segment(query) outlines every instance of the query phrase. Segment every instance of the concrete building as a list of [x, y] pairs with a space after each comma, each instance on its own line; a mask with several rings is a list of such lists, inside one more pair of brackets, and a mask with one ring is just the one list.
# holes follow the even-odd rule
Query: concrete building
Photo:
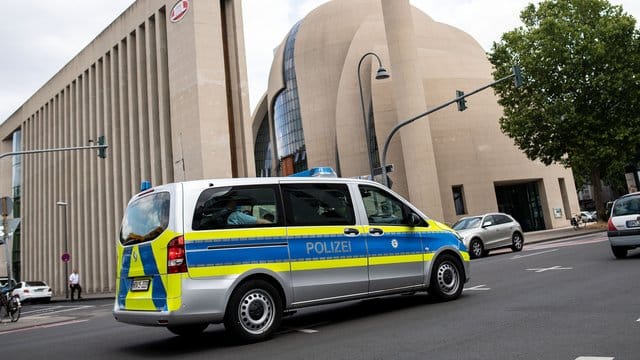
[[[0, 160], [0, 196], [12, 195], [17, 205], [13, 215], [23, 220], [13, 245], [13, 266], [19, 279], [47, 281], [59, 295], [67, 287], [61, 256], [66, 250], [70, 255], [69, 269], [78, 268], [85, 291], [99, 292], [115, 290], [115, 246], [125, 205], [144, 179], [156, 184], [203, 178], [283, 175], [315, 166], [334, 166], [342, 176], [365, 175], [371, 165], [378, 166], [383, 140], [396, 123], [452, 98], [456, 89], [468, 91], [492, 81], [491, 68], [481, 47], [466, 33], [431, 19], [409, 5], [407, 0], [335, 0], [315, 10], [293, 28], [276, 53], [267, 91], [252, 118], [248, 112], [247, 80], [243, 39], [241, 0], [138, 0], [0, 125], [0, 154], [37, 149], [82, 146], [104, 134], [109, 146], [106, 159], [98, 158], [93, 150], [6, 157]], [[499, 129], [500, 108], [492, 91], [486, 91], [468, 100], [469, 109], [459, 114], [453, 106], [404, 128], [392, 141], [388, 158], [395, 166], [393, 187], [435, 218], [451, 223], [462, 215], [501, 210], [514, 214], [527, 229], [553, 228], [567, 224], [567, 217], [579, 209], [571, 170], [529, 161]], [[373, 81], [378, 65], [370, 55], [362, 63], [362, 81], [367, 119], [363, 118], [356, 70], [364, 53], [376, 52], [391, 72], [391, 79]], [[365, 137], [365, 122], [371, 123], [370, 135]], [[0, 276], [6, 267], [0, 262]]]
[[[0, 161], [0, 195], [13, 195], [19, 204], [13, 216], [22, 218], [13, 259], [17, 277], [29, 280], [46, 280], [58, 295], [67, 287], [61, 259], [67, 245], [71, 259], [68, 270], [79, 269], [85, 292], [115, 291], [115, 247], [123, 211], [130, 197], [139, 191], [141, 180], [149, 180], [153, 184], [211, 177], [242, 177], [254, 175], [252, 147], [242, 21], [241, 0], [202, 1], [174, 0], [139, 0], [132, 5], [18, 109], [0, 127], [0, 152], [81, 146], [105, 134], [109, 146], [106, 159], [97, 158], [95, 151], [80, 151], [6, 157]], [[69, 230], [65, 236], [63, 222], [66, 215]], [[0, 266], [0, 272], [5, 273], [4, 261]]]
[[[458, 29], [435, 21], [417, 9], [410, 7], [408, 0], [335, 0], [317, 8], [294, 26], [276, 51], [270, 75], [268, 90], [253, 115], [253, 126], [256, 172], [260, 175], [288, 174], [308, 167], [333, 166], [341, 176], [349, 177], [369, 174], [369, 155], [375, 166], [380, 166], [380, 156], [387, 135], [396, 124], [454, 98], [457, 90], [468, 92], [492, 82], [492, 68], [481, 46], [469, 35]], [[461, 112], [451, 106], [404, 127], [391, 141], [387, 161], [396, 167], [391, 175], [394, 190], [405, 196], [433, 217], [451, 224], [462, 216], [495, 211], [508, 212], [520, 221], [526, 231], [567, 226], [570, 214], [580, 212], [571, 169], [530, 161], [498, 127], [502, 112], [494, 92], [489, 89], [467, 99], [468, 110]], [[391, 74], [389, 79], [374, 80], [379, 65], [374, 56], [363, 56], [370, 52], [377, 54]], [[362, 107], [359, 92], [358, 68], [360, 61], [364, 101]], [[365, 131], [365, 124], [370, 124], [369, 139]], [[363, 106], [367, 117], [363, 119]]]

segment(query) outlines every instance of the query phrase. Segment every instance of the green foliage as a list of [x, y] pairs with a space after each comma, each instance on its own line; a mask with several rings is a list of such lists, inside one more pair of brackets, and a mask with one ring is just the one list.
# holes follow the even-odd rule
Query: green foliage
[[521, 13], [522, 26], [503, 34], [500, 42], [494, 43], [489, 58], [495, 69], [494, 75], [496, 79], [509, 75], [513, 64], [521, 65], [524, 85], [516, 90], [509, 81], [495, 86], [505, 113], [500, 120], [501, 129], [533, 160], [539, 160], [546, 164], [557, 163], [572, 167], [576, 174], [610, 174], [614, 168], [621, 172], [625, 164], [640, 153], [640, 33], [636, 27], [636, 21], [619, 6], [614, 6], [604, 0], [546, 0], [537, 5], [530, 4]]

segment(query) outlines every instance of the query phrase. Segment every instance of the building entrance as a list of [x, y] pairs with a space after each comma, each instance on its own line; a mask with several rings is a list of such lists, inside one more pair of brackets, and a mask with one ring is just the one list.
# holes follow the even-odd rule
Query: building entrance
[[537, 182], [529, 182], [520, 184], [495, 186], [496, 197], [499, 211], [510, 214], [521, 224], [523, 231], [545, 230], [545, 225]]

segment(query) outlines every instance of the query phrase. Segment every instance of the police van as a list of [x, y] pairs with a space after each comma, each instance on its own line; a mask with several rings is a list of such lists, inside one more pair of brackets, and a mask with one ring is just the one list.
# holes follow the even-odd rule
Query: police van
[[161, 326], [178, 335], [192, 335], [202, 332], [211, 323], [221, 323], [241, 341], [250, 342], [267, 338], [277, 329], [285, 312], [307, 306], [425, 290], [439, 300], [452, 300], [459, 297], [469, 277], [469, 255], [459, 235], [448, 227], [431, 219], [399, 195], [375, 182], [355, 179], [319, 177], [288, 177], [284, 178], [244, 178], [192, 181], [168, 184], [149, 189], [134, 196], [126, 209], [117, 246], [117, 291], [113, 313], [116, 320], [136, 325]]

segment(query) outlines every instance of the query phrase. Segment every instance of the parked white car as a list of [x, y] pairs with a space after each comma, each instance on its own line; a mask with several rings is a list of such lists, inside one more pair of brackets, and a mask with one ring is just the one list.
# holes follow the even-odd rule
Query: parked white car
[[622, 196], [613, 203], [611, 211], [611, 215], [608, 221], [608, 236], [613, 254], [617, 259], [625, 258], [629, 250], [640, 246], [640, 191]]
[[581, 211], [580, 214], [581, 219], [583, 223], [591, 222], [595, 222], [597, 221], [597, 217], [595, 212], [587, 211]]
[[22, 281], [18, 282], [12, 293], [15, 296], [19, 296], [21, 303], [27, 300], [34, 301], [42, 301], [47, 302], [51, 300], [52, 294], [52, 290], [45, 282], [41, 281]]

